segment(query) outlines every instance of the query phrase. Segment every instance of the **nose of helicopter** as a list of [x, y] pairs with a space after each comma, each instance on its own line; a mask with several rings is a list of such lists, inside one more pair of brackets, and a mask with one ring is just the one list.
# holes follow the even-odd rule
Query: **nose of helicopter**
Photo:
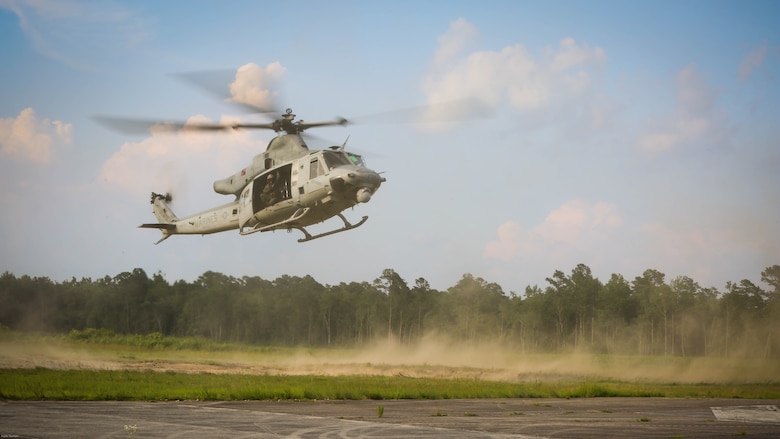
[[356, 198], [359, 203], [367, 203], [371, 198], [372, 193], [370, 189], [366, 188], [360, 188], [357, 192], [356, 194]]
[[337, 190], [341, 189], [343, 190], [349, 187], [356, 188], [356, 201], [360, 203], [365, 203], [370, 201], [371, 197], [386, 179], [374, 171], [369, 169], [360, 167], [347, 170], [339, 175], [333, 177], [331, 180], [332, 187]]

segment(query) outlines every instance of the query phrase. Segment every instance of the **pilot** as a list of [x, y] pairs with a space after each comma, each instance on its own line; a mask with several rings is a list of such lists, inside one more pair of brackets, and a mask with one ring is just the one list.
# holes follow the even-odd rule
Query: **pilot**
[[269, 174], [267, 177], [267, 180], [261, 194], [261, 199], [267, 207], [276, 203], [280, 200], [279, 191], [273, 174]]

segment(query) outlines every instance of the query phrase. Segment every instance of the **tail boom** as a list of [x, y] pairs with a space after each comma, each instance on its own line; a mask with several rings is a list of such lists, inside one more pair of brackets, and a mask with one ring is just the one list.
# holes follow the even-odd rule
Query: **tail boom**
[[155, 244], [158, 244], [174, 234], [196, 234], [203, 235], [230, 230], [238, 229], [238, 201], [236, 201], [183, 218], [179, 218], [173, 213], [168, 204], [171, 200], [171, 196], [152, 193], [151, 202], [153, 206], [153, 212], [158, 222], [142, 224], [139, 228], [155, 228], [161, 230], [163, 237]]

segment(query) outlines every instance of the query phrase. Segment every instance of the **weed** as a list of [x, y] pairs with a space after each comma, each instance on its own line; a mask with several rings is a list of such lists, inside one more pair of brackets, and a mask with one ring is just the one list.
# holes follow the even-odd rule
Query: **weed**
[[384, 413], [384, 406], [382, 405], [377, 405], [376, 412], [377, 410], [377, 416], [378, 418], [382, 418]]
[[648, 422], [651, 420], [648, 418], [640, 418], [639, 421], [642, 422]]
[[137, 425], [133, 424], [134, 425], [124, 425], [124, 429], [127, 433], [127, 435], [128, 439], [135, 439], [137, 430]]

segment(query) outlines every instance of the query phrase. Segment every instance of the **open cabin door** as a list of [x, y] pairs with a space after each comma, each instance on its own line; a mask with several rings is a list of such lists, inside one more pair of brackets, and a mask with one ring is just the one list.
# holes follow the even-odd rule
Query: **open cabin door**
[[239, 229], [246, 227], [253, 227], [259, 223], [265, 223], [264, 219], [268, 219], [266, 215], [260, 212], [266, 211], [266, 214], [274, 209], [268, 209], [285, 200], [289, 200], [292, 196], [291, 183], [292, 163], [265, 172], [260, 174], [242, 190], [239, 202]]

